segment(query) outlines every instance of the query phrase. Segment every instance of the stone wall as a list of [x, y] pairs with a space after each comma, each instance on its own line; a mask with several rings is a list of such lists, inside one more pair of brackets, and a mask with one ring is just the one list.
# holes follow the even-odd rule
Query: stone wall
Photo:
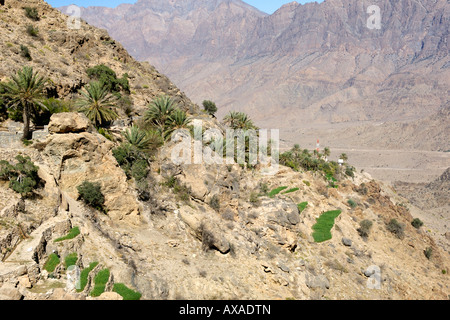
[[[8, 120], [3, 125], [0, 129], [0, 148], [23, 148], [23, 144], [21, 141], [23, 133], [23, 124], [21, 123]], [[32, 140], [41, 140], [46, 138], [49, 134], [48, 130], [48, 126], [44, 126], [43, 130], [37, 130], [33, 131], [32, 136]]]

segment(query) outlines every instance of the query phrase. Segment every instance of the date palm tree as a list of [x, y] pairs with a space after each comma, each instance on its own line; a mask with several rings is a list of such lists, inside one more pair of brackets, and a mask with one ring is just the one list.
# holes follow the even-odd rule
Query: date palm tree
[[105, 125], [105, 124], [118, 118], [118, 115], [114, 109], [116, 108], [116, 99], [109, 91], [107, 87], [96, 81], [95, 81], [84, 87], [80, 93], [81, 95], [76, 102], [75, 106], [79, 107], [78, 111], [84, 113], [93, 123], [97, 128]]
[[181, 129], [185, 129], [188, 128], [188, 127], [191, 122], [190, 118], [188, 117], [187, 113], [179, 109], [176, 109], [171, 115], [168, 120], [167, 122], [168, 128], [166, 130], [164, 134], [166, 140], [174, 131]]
[[256, 129], [256, 128], [253, 123], [249, 116], [245, 113], [241, 112], [236, 112], [232, 111], [224, 118], [224, 122], [233, 129], [238, 130], [240, 129], [245, 130]]
[[165, 132], [171, 117], [175, 111], [175, 106], [174, 102], [170, 97], [164, 96], [160, 96], [152, 101], [149, 105], [147, 111], [144, 116], [145, 121], [150, 124], [157, 128], [162, 135]]
[[23, 67], [23, 69], [18, 71], [17, 74], [12, 76], [10, 81], [4, 84], [3, 85], [3, 97], [5, 98], [8, 108], [22, 110], [24, 126], [23, 135], [22, 139], [24, 140], [29, 138], [30, 132], [30, 121], [32, 113], [35, 109], [40, 107], [46, 109], [42, 102], [44, 96], [43, 92], [47, 79], [39, 76], [38, 72], [34, 72], [32, 67]]

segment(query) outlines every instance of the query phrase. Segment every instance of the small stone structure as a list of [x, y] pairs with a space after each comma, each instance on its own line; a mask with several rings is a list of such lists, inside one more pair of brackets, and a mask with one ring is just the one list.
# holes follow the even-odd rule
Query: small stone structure
[[[21, 142], [23, 134], [23, 124], [18, 122], [10, 121], [6, 121], [0, 129], [0, 148], [22, 148], [23, 146], [22, 142]], [[44, 126], [43, 130], [37, 130], [33, 131], [32, 136], [32, 140], [38, 140], [45, 139], [49, 134], [48, 130], [48, 126]]]

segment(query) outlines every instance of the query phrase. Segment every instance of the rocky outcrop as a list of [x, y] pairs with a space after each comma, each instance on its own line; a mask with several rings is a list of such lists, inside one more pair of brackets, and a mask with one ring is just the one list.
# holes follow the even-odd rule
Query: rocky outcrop
[[73, 133], [86, 132], [90, 127], [91, 129], [91, 124], [88, 118], [84, 114], [80, 113], [59, 113], [52, 115], [52, 116], [47, 130], [51, 133]]
[[49, 174], [47, 178], [51, 182], [56, 183], [60, 191], [67, 193], [71, 198], [78, 199], [77, 187], [84, 181], [96, 182], [100, 183], [102, 192], [105, 196], [105, 206], [110, 216], [117, 220], [121, 220], [127, 217], [137, 223], [141, 208], [132, 190], [128, 184], [126, 175], [120, 167], [111, 152], [114, 144], [98, 133], [85, 132], [90, 126], [88, 119], [79, 113], [63, 113], [52, 116], [48, 131], [55, 132], [42, 142], [37, 143], [33, 146], [40, 151], [44, 160], [48, 165]]

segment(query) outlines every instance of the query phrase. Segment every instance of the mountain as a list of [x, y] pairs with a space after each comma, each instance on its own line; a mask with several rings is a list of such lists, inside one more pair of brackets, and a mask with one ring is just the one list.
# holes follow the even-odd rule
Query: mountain
[[[282, 137], [291, 143], [298, 142], [309, 146], [314, 138], [303, 139], [298, 128], [312, 129], [327, 126], [333, 133], [320, 135], [325, 142], [346, 133], [355, 136], [357, 131], [370, 131], [374, 124], [394, 122], [398, 125], [388, 124], [388, 133], [358, 140], [357, 147], [368, 147], [376, 139], [382, 147], [397, 148], [406, 145], [423, 150], [444, 151], [448, 149], [449, 134], [446, 126], [436, 126], [425, 136], [420, 133], [422, 120], [449, 106], [450, 69], [449, 54], [449, 19], [450, 7], [447, 0], [379, 0], [376, 5], [380, 8], [381, 29], [368, 29], [367, 22], [373, 14], [366, 11], [373, 1], [347, 0], [330, 0], [302, 5], [294, 2], [285, 5], [271, 15], [264, 14], [240, 1], [207, 1], [179, 0], [168, 2], [141, 0], [133, 5], [122, 5], [114, 9], [97, 7], [82, 8], [82, 17], [94, 25], [105, 28], [129, 50], [136, 59], [150, 61], [165, 73], [197, 103], [205, 99], [212, 99], [219, 105], [219, 118], [231, 110], [244, 111], [252, 115], [260, 127], [281, 128]], [[390, 137], [401, 135], [403, 123], [411, 129], [410, 134], [392, 144]], [[429, 136], [444, 137], [429, 142]], [[356, 147], [352, 140], [345, 147]]]
[[[311, 159], [322, 166], [312, 171], [305, 166], [297, 170], [281, 165], [274, 176], [267, 176], [261, 163], [250, 167], [245, 164], [214, 165], [204, 161], [194, 164], [174, 162], [174, 155], [186, 146], [184, 136], [158, 143], [154, 133], [149, 145], [143, 144], [144, 137], [131, 128], [155, 128], [137, 119], [145, 109], [145, 102], [161, 94], [171, 95], [182, 109], [197, 111], [196, 107], [170, 80], [148, 64], [135, 61], [122, 46], [105, 31], [83, 23], [79, 30], [67, 29], [68, 17], [39, 0], [8, 1], [0, 7], [1, 78], [7, 79], [24, 66], [31, 66], [50, 79], [43, 95], [72, 101], [79, 88], [87, 85], [86, 68], [102, 63], [111, 68], [120, 76], [128, 72], [133, 112], [120, 114], [120, 119], [108, 128], [116, 134], [104, 136], [79, 109], [52, 114], [46, 132], [15, 145], [8, 145], [6, 137], [14, 136], [22, 124], [9, 120], [0, 122], [0, 300], [181, 300], [195, 300], [390, 299], [447, 299], [450, 285], [448, 243], [436, 243], [429, 230], [436, 230], [432, 223], [418, 230], [411, 224], [419, 208], [402, 205], [406, 200], [368, 174], [328, 163], [322, 158]], [[201, 112], [189, 112], [189, 120], [203, 120], [204, 128], [222, 132], [226, 129], [217, 119]], [[30, 20], [24, 7], [33, 7], [39, 20]], [[204, 142], [204, 154], [212, 154], [210, 143]], [[22, 52], [21, 46], [28, 46], [31, 61]], [[166, 315], [179, 314], [178, 308], [169, 308]], [[35, 35], [27, 34], [30, 24], [33, 28]], [[182, 118], [183, 114], [177, 111], [173, 118]], [[331, 169], [335, 180], [326, 175]], [[1, 107], [11, 107], [3, 100]], [[229, 1], [230, 7], [240, 3]]]
[[[172, 97], [185, 109], [196, 109], [195, 105], [165, 76], [148, 63], [139, 63], [130, 55], [120, 43], [116, 41], [105, 31], [91, 26], [83, 22], [79, 30], [68, 28], [67, 18], [62, 15], [55, 15], [55, 9], [43, 1], [30, 1], [24, 2], [23, 6], [39, 6], [41, 18], [36, 22], [21, 14], [16, 14], [19, 1], [8, 1], [2, 8], [2, 14], [3, 18], [0, 22], [4, 31], [1, 35], [2, 39], [0, 46], [2, 53], [0, 57], [0, 81], [5, 80], [18, 71], [25, 64], [31, 66], [43, 76], [53, 80], [47, 84], [46, 89], [50, 96], [62, 99], [71, 99], [77, 96], [79, 89], [90, 81], [86, 70], [100, 64], [106, 64], [120, 77], [127, 73], [130, 84], [131, 94], [129, 98], [134, 108], [133, 113], [137, 114], [141, 110], [155, 97], [163, 93]], [[35, 36], [30, 35], [27, 31], [28, 25], [38, 30]], [[22, 47], [26, 47], [30, 55], [29, 59], [24, 57]]]

